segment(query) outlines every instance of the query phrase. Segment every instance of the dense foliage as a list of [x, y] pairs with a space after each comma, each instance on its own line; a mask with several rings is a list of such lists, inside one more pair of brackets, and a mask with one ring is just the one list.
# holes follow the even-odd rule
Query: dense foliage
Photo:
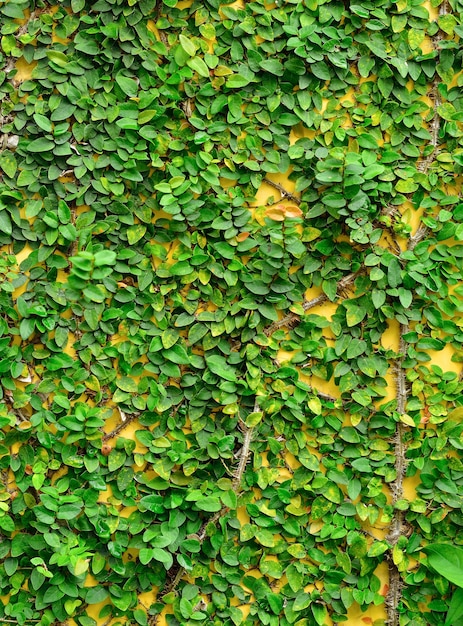
[[[376, 0], [355, 4], [333, 0], [242, 1], [229, 5], [219, 0], [0, 0], [1, 30], [0, 83], [3, 138], [0, 155], [0, 365], [1, 383], [0, 622], [95, 625], [91, 606], [100, 604], [99, 623], [122, 624], [307, 626], [344, 622], [351, 606], [385, 605], [389, 624], [442, 625], [452, 598], [452, 626], [462, 614], [461, 580], [443, 575], [446, 544], [463, 543], [462, 384], [463, 205], [459, 196], [463, 163], [462, 1]], [[385, 564], [390, 584], [383, 586], [378, 573]]]

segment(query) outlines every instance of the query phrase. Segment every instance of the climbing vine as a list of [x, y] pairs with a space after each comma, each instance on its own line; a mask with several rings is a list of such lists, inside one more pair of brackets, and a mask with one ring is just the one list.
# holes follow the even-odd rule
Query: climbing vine
[[460, 191], [463, 171], [462, 2], [286, 0], [281, 2], [200, 0], [0, 0], [0, 119], [3, 135], [0, 144], [0, 622], [24, 625], [291, 625], [342, 623], [377, 606], [385, 610], [373, 625], [457, 625], [463, 614], [462, 581], [448, 545], [462, 544], [463, 332], [463, 205]]

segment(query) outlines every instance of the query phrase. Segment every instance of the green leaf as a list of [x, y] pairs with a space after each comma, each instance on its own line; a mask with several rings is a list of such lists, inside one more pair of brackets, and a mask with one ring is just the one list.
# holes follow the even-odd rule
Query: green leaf
[[116, 120], [116, 125], [120, 128], [124, 130], [138, 130], [139, 128], [138, 123], [135, 119], [129, 118], [123, 118]]
[[128, 97], [135, 97], [138, 92], [138, 81], [132, 78], [127, 77], [120, 73], [115, 76], [115, 79], [117, 84]]
[[404, 28], [406, 24], [408, 19], [408, 15], [404, 14], [400, 14], [402, 15], [393, 15], [391, 19], [391, 23], [393, 32], [397, 33], [401, 32]]
[[166, 570], [171, 569], [173, 562], [173, 558], [171, 554], [167, 551], [163, 549], [159, 548], [152, 548], [152, 557], [154, 560], [163, 564]]
[[42, 137], [34, 140], [28, 144], [27, 149], [30, 152], [47, 152], [51, 151], [54, 147], [54, 142], [48, 139]]
[[239, 608], [234, 606], [230, 606], [228, 609], [229, 614], [232, 621], [235, 626], [240, 626], [243, 621], [244, 617], [243, 613]]
[[322, 410], [321, 400], [317, 397], [314, 397], [308, 400], [308, 407], [310, 411], [316, 415], [317, 415], [321, 414]]
[[368, 551], [368, 553], [367, 553], [369, 557], [376, 557], [380, 555], [385, 553], [389, 549], [389, 545], [384, 541], [375, 541], [371, 546]]
[[180, 261], [169, 267], [170, 274], [173, 276], [185, 276], [191, 273], [193, 269], [190, 264], [186, 261]]
[[108, 468], [110, 472], [112, 472], [122, 467], [126, 460], [127, 456], [125, 452], [117, 449], [113, 449], [110, 453], [108, 459]]
[[190, 57], [194, 57], [196, 53], [196, 47], [194, 43], [192, 41], [182, 34], [179, 35], [179, 40], [181, 45], [183, 49]]
[[16, 183], [18, 187], [24, 187], [28, 186], [33, 183], [37, 180], [37, 176], [35, 172], [31, 170], [22, 170], [19, 174]]
[[11, 219], [9, 215], [6, 211], [7, 210], [1, 210], [0, 208], [0, 234], [2, 234], [11, 235], [13, 229]]
[[109, 266], [115, 264], [117, 256], [115, 251], [110, 250], [106, 249], [98, 252], [94, 255], [93, 262], [94, 267]]
[[414, 50], [418, 49], [421, 45], [425, 37], [425, 32], [422, 30], [417, 30], [412, 28], [408, 32], [408, 42], [411, 49]]
[[325, 62], [321, 61], [319, 62], [315, 62], [310, 65], [310, 69], [315, 76], [320, 79], [325, 81], [330, 80], [331, 76], [330, 70], [328, 65]]
[[[283, 608], [283, 604], [284, 600], [281, 596], [275, 593], [270, 593], [267, 595], [267, 599], [270, 608], [275, 615], [279, 615]], [[277, 568], [272, 567], [272, 572], [267, 573], [274, 578], [281, 578], [281, 573], [278, 577], [273, 574], [277, 573]], [[271, 562], [274, 566], [279, 566], [279, 564], [275, 562]]]
[[47, 49], [46, 54], [49, 60], [60, 67], [64, 68], [68, 63], [69, 61], [68, 57], [62, 52], [55, 50], [48, 50]]
[[262, 545], [270, 548], [275, 546], [275, 539], [274, 535], [271, 531], [263, 529], [256, 530], [255, 536], [256, 540]]
[[372, 401], [371, 397], [367, 390], [362, 389], [356, 391], [352, 393], [352, 399], [359, 404], [366, 407], [370, 406]]
[[327, 171], [319, 172], [315, 175], [318, 182], [324, 183], [328, 183], [341, 182], [342, 180], [342, 176], [340, 172], [336, 170], [325, 170]]
[[87, 604], [98, 604], [104, 601], [109, 595], [108, 590], [104, 587], [98, 584], [97, 586], [89, 588], [85, 596], [85, 600]]
[[327, 484], [324, 489], [324, 490], [323, 494], [325, 498], [331, 502], [338, 504], [341, 502], [341, 493], [338, 487], [334, 484]]
[[127, 229], [127, 237], [129, 245], [133, 245], [139, 241], [146, 234], [147, 226], [143, 224], [138, 224], [131, 226]]
[[226, 81], [225, 86], [229, 88], [240, 88], [245, 86], [249, 84], [251, 81], [250, 79], [244, 76], [237, 74], [233, 74], [232, 76], [228, 77]]
[[279, 76], [283, 76], [284, 70], [282, 63], [277, 59], [270, 59], [259, 62], [261, 69], [270, 73]]
[[69, 599], [64, 602], [64, 607], [66, 612], [69, 616], [73, 615], [77, 607], [78, 607], [82, 604], [81, 600], [77, 599], [71, 600]]
[[365, 307], [359, 306], [349, 302], [346, 302], [345, 305], [347, 309], [346, 315], [346, 319], [348, 327], [353, 327], [360, 323], [366, 316], [367, 312]]
[[[399, 262], [397, 258], [393, 258], [389, 261], [387, 274], [389, 286], [394, 288], [399, 286], [402, 282], [401, 267]], [[405, 294], [405, 290], [401, 293]], [[407, 299], [407, 296], [404, 297]]]
[[299, 592], [302, 586], [303, 579], [303, 575], [298, 569], [295, 564], [290, 564], [286, 570], [286, 575], [289, 584], [293, 592]]
[[409, 308], [413, 300], [413, 293], [410, 291], [403, 288], [399, 288], [399, 298], [400, 302], [405, 309]]
[[73, 358], [66, 354], [60, 354], [58, 355], [54, 355], [50, 357], [47, 361], [47, 369], [51, 371], [56, 371], [62, 369], [68, 368], [73, 366], [75, 362]]
[[141, 111], [138, 116], [137, 120], [138, 124], [142, 125], [145, 124], [150, 121], [155, 117], [159, 115], [159, 114], [158, 110], [154, 109], [146, 109], [148, 110]]
[[187, 64], [192, 70], [197, 72], [201, 76], [205, 78], [209, 78], [209, 69], [206, 64], [202, 58], [196, 56], [187, 60]]
[[373, 58], [366, 56], [361, 56], [358, 62], [358, 68], [360, 76], [364, 78], [368, 77], [375, 64], [375, 60]]
[[137, 623], [141, 626], [147, 626], [148, 624], [148, 618], [146, 613], [141, 609], [135, 609], [133, 612], [134, 619], [135, 619]]
[[459, 546], [447, 544], [429, 544], [421, 549], [428, 555], [428, 563], [435, 571], [448, 580], [459, 587], [463, 587], [463, 548]]
[[358, 534], [351, 538], [349, 550], [350, 554], [354, 557], [361, 558], [367, 554], [368, 546], [366, 538]]
[[208, 496], [199, 497], [195, 500], [195, 504], [198, 509], [205, 511], [212, 512], [216, 512], [221, 510], [222, 506], [218, 497]]
[[449, 35], [453, 35], [454, 30], [458, 23], [456, 17], [450, 13], [446, 13], [448, 14], [438, 16], [438, 24], [440, 29], [444, 32]]
[[357, 138], [358, 143], [361, 148], [363, 148], [376, 151], [378, 148], [378, 142], [376, 138], [372, 134], [366, 133], [361, 133]]
[[326, 620], [328, 616], [328, 612], [326, 606], [316, 602], [311, 604], [311, 609], [315, 619], [316, 624], [322, 626], [326, 624]]
[[154, 555], [153, 554], [153, 549], [151, 548], [141, 548], [139, 552], [139, 559], [142, 564], [145, 565], [151, 561]]
[[312, 503], [311, 512], [311, 517], [315, 520], [321, 519], [327, 512], [331, 510], [333, 504], [323, 497], [316, 497]]
[[206, 356], [205, 359], [208, 367], [213, 373], [222, 378], [228, 381], [235, 382], [237, 379], [236, 374], [234, 368], [230, 366], [227, 362], [225, 358], [219, 355], [212, 355], [210, 356]]
[[178, 332], [174, 329], [167, 329], [162, 333], [161, 337], [162, 343], [164, 348], [167, 349], [173, 346], [178, 340], [180, 336]]
[[463, 618], [463, 588], [460, 587], [453, 592], [448, 612], [447, 611], [446, 620], [444, 626], [455, 626], [462, 616]]
[[168, 360], [178, 365], [186, 365], [190, 364], [190, 358], [185, 348], [178, 343], [167, 349], [162, 350], [163, 356]]
[[261, 421], [263, 417], [263, 412], [261, 411], [259, 412], [255, 412], [251, 413], [247, 416], [245, 421], [246, 425], [250, 428], [252, 428], [258, 425]]
[[86, 297], [93, 302], [100, 303], [104, 302], [106, 298], [106, 294], [103, 288], [97, 285], [92, 284], [85, 288], [84, 288], [83, 292]]
[[124, 391], [131, 393], [136, 393], [138, 390], [138, 386], [134, 379], [127, 376], [123, 376], [115, 381], [118, 388]]
[[301, 611], [307, 608], [312, 602], [311, 594], [303, 592], [299, 592], [295, 599], [293, 606], [293, 610], [297, 612]]
[[386, 169], [384, 165], [378, 163], [374, 163], [366, 167], [362, 174], [363, 178], [366, 180], [370, 180], [384, 173], [385, 169]]
[[5, 532], [9, 533], [14, 531], [15, 529], [15, 524], [13, 520], [7, 515], [4, 515], [0, 516], [0, 528]]
[[7, 150], [3, 150], [0, 154], [0, 167], [8, 178], [13, 178], [17, 170], [17, 163], [16, 159], [14, 155], [11, 151]]

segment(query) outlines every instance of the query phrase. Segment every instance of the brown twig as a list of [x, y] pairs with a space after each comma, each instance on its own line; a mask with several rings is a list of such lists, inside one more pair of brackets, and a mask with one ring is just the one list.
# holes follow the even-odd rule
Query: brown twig
[[[396, 382], [397, 411], [400, 416], [396, 426], [394, 450], [396, 477], [391, 485], [392, 503], [394, 507], [403, 496], [403, 484], [406, 468], [405, 424], [399, 419], [405, 413], [408, 395], [407, 391], [405, 370], [403, 366], [407, 345], [403, 337], [408, 331], [408, 326], [402, 324], [400, 328], [399, 347], [399, 357], [396, 362], [397, 375]], [[397, 611], [401, 598], [402, 577], [392, 555], [389, 561], [389, 588], [386, 600], [388, 618], [387, 623], [391, 626], [399, 626], [399, 616]], [[404, 532], [404, 512], [395, 508], [386, 539], [393, 550]]]
[[117, 435], [140, 416], [136, 413], [128, 417], [126, 417], [124, 413], [119, 409], [120, 416], [124, 415], [124, 420], [114, 429], [110, 432], [103, 435], [102, 440], [103, 442], [107, 441], [111, 439]]
[[298, 205], [300, 205], [301, 201], [299, 198], [290, 192], [281, 185], [272, 181], [265, 176], [262, 181], [267, 184], [278, 190], [283, 198], [287, 198], [293, 201]]
[[[436, 75], [434, 79], [430, 97], [433, 103], [433, 117], [429, 125], [429, 129], [431, 136], [430, 145], [433, 147], [431, 153], [423, 160], [418, 165], [418, 171], [425, 173], [428, 171], [438, 152], [439, 139], [438, 137], [441, 125], [441, 119], [438, 112], [438, 108], [441, 104], [441, 101], [438, 88], [440, 79], [436, 69]], [[439, 43], [444, 38], [440, 30], [438, 31], [433, 39], [433, 46], [436, 52], [439, 54]], [[447, 0], [444, 0], [439, 8], [439, 16], [446, 15], [448, 10]]]
[[[243, 443], [240, 453], [238, 467], [234, 474], [233, 489], [236, 495], [239, 495], [242, 478], [250, 456], [250, 446], [255, 428], [249, 427], [243, 422], [241, 422], [244, 436]], [[201, 545], [205, 541], [207, 534], [207, 527], [214, 524], [226, 514], [230, 510], [229, 507], [223, 507], [211, 517], [205, 521], [198, 532], [198, 539]], [[159, 600], [169, 593], [175, 591], [186, 572], [185, 568], [180, 567], [175, 576], [168, 586], [163, 590]], [[159, 614], [149, 618], [148, 622], [148, 626], [155, 626], [158, 622]], [[260, 410], [259, 402], [256, 398], [253, 410], [254, 413]]]
[[[396, 383], [397, 411], [399, 415], [399, 419], [396, 426], [394, 450], [396, 477], [391, 485], [392, 505], [394, 506], [403, 496], [403, 483], [406, 470], [406, 453], [407, 449], [404, 441], [406, 430], [406, 426], [400, 419], [405, 414], [408, 397], [406, 381], [406, 374], [403, 364], [406, 354], [407, 344], [403, 337], [409, 330], [408, 325], [400, 324], [399, 339], [399, 357], [396, 362]], [[401, 591], [403, 583], [399, 569], [391, 557], [389, 561], [389, 589], [386, 599], [386, 604], [388, 617], [387, 622], [390, 626], [399, 626], [398, 606], [401, 600]], [[386, 540], [390, 543], [392, 551], [397, 544], [399, 539], [405, 532], [405, 524], [404, 515], [401, 510], [395, 509]], [[421, 223], [416, 232], [408, 241], [407, 250], [411, 251], [427, 236], [429, 229]], [[433, 150], [432, 157], [437, 151], [438, 134], [440, 119], [437, 113], [437, 105], [435, 100], [435, 112], [432, 139]], [[431, 162], [430, 160], [422, 172], [427, 170]]]
[[[267, 337], [277, 330], [286, 327], [290, 327], [300, 321], [300, 316], [295, 313], [290, 313], [281, 319], [273, 323], [263, 330]], [[329, 297], [323, 293], [308, 301], [305, 301], [302, 305], [305, 312], [327, 301]], [[353, 273], [346, 276], [339, 281], [337, 285], [337, 295], [352, 285], [355, 279], [358, 275], [358, 273]]]
[[407, 250], [411, 251], [428, 235], [429, 230], [425, 225], [421, 224], [414, 235], [410, 237], [409, 242], [408, 240]]
[[22, 36], [22, 35], [26, 34], [28, 29], [29, 23], [35, 19], [38, 15], [45, 12], [45, 8], [41, 10], [35, 11], [35, 10], [31, 12], [29, 16], [26, 20], [24, 24], [20, 27], [16, 34], [16, 37]]
[[[17, 624], [18, 622], [18, 620], [12, 619], [5, 619], [2, 617], [0, 617], [0, 624]], [[31, 619], [27, 621], [29, 621], [29, 624], [37, 624], [42, 620], [36, 619]]]
[[[237, 470], [236, 470], [233, 483], [233, 488], [235, 492], [239, 487], [247, 464], [249, 460], [250, 454], [250, 446], [254, 432], [254, 427], [248, 427], [243, 423], [244, 434], [243, 443], [242, 450], [241, 448], [240, 458]], [[257, 400], [256, 400], [254, 408], [254, 412], [259, 412], [259, 406]]]

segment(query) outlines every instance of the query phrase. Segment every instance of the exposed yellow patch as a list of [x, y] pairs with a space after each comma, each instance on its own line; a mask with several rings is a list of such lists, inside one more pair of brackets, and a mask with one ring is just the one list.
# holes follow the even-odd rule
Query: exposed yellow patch
[[327, 394], [335, 398], [339, 398], [340, 396], [339, 388], [336, 386], [332, 380], [326, 381], [316, 376], [310, 375], [310, 368], [306, 368], [304, 371], [299, 373], [299, 379], [322, 393]]
[[422, 2], [422, 6], [428, 11], [429, 15], [429, 21], [434, 21], [438, 19], [439, 13], [438, 7], [433, 6], [430, 0], [425, 0]]
[[100, 491], [98, 499], [99, 504], [100, 503], [109, 504], [109, 498], [111, 498], [113, 494], [112, 489], [110, 485], [108, 485], [106, 490], [104, 491]]
[[399, 321], [395, 320], [388, 320], [388, 328], [383, 334], [381, 338], [381, 343], [383, 348], [387, 350], [391, 350], [398, 351], [399, 343]]
[[240, 522], [241, 525], [243, 525], [250, 522], [250, 518], [246, 510], [246, 506], [239, 506], [237, 509], [237, 517]]
[[431, 358], [432, 364], [437, 365], [445, 371], [452, 371], [458, 374], [460, 374], [462, 368], [461, 363], [454, 362], [451, 360], [456, 351], [451, 344], [446, 344], [442, 350], [438, 351], [432, 350], [428, 350], [427, 353]]
[[403, 486], [403, 497], [411, 502], [417, 498], [417, 488], [420, 484], [421, 480], [420, 479], [420, 472], [417, 472], [413, 477], [409, 477], [404, 479]]
[[33, 251], [29, 244], [26, 244], [22, 250], [18, 253], [16, 255], [16, 259], [18, 266], [26, 259], [28, 258], [28, 257]]
[[27, 80], [30, 80], [32, 76], [32, 73], [37, 64], [36, 60], [31, 63], [27, 63], [24, 57], [20, 57], [16, 63], [15, 67], [17, 71], [13, 79], [15, 83], [21, 83]]
[[[373, 626], [373, 622], [376, 620], [382, 620], [386, 619], [386, 613], [384, 605], [368, 607], [367, 611], [363, 612], [358, 604], [354, 603], [347, 612], [348, 620], [342, 623], [347, 626]], [[387, 563], [382, 563], [376, 568], [375, 573], [381, 581], [381, 586], [380, 591], [381, 595], [386, 595], [385, 585], [387, 585], [388, 575]]]
[[63, 45], [67, 45], [69, 43], [70, 39], [68, 38], [63, 38], [57, 35], [56, 35], [55, 31], [53, 31], [52, 38], [52, 42], [54, 43], [58, 43]]

